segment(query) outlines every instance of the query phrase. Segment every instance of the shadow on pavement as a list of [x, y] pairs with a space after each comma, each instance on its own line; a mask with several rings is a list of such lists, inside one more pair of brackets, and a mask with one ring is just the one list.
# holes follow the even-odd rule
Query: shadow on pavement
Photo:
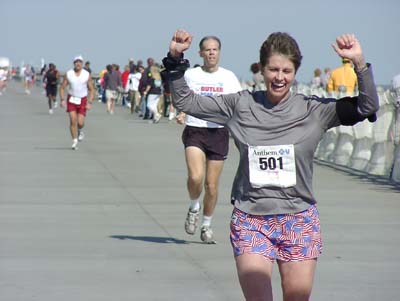
[[71, 147], [34, 147], [35, 150], [71, 150]]
[[138, 236], [118, 235], [112, 235], [111, 238], [123, 240], [137, 240], [154, 243], [160, 243], [167, 244], [165, 243], [183, 244], [200, 243], [202, 242], [192, 242], [180, 239], [178, 239], [170, 237], [164, 237], [144, 236]]
[[381, 176], [377, 176], [369, 174], [365, 172], [354, 169], [344, 166], [338, 165], [328, 162], [315, 159], [314, 158], [314, 162], [319, 165], [329, 167], [335, 170], [351, 176], [362, 182], [365, 182], [373, 184], [377, 186], [376, 190], [383, 190], [385, 189], [393, 191], [400, 192], [400, 184], [393, 181], [387, 178]]

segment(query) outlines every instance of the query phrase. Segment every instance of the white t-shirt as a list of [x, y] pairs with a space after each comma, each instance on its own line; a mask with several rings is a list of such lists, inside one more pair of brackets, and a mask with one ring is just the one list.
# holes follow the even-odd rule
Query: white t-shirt
[[[185, 72], [185, 79], [190, 89], [195, 93], [204, 96], [208, 96], [224, 94], [236, 93], [242, 90], [241, 86], [236, 76], [232, 71], [219, 67], [217, 71], [212, 73], [206, 72], [200, 67], [190, 69]], [[221, 128], [224, 127], [215, 123], [196, 118], [186, 114], [186, 125], [197, 127], [216, 128]]]
[[84, 69], [82, 69], [80, 74], [78, 77], [75, 72], [72, 68], [71, 70], [68, 71], [66, 75], [69, 83], [69, 95], [76, 97], [82, 98], [87, 96], [88, 92], [88, 88], [87, 85], [89, 78], [89, 72]]
[[4, 81], [7, 80], [7, 76], [8, 74], [7, 70], [5, 70], [0, 68], [0, 81]]
[[138, 91], [139, 83], [142, 76], [143, 75], [139, 72], [135, 72], [137, 73], [130, 73], [128, 77], [128, 82], [129, 90], [136, 91]]

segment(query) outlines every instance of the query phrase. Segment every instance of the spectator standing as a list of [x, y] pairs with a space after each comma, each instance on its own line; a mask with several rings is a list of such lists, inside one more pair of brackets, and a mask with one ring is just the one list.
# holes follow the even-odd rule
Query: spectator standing
[[147, 96], [147, 107], [153, 117], [153, 123], [158, 123], [162, 116], [158, 110], [158, 105], [162, 92], [162, 82], [160, 73], [159, 68], [155, 65], [151, 65], [147, 78], [146, 88], [144, 92], [143, 91], [144, 96]]
[[323, 87], [327, 92], [327, 90], [329, 79], [331, 75], [331, 69], [328, 67], [326, 67], [324, 68], [324, 72], [321, 76], [321, 82]]
[[130, 73], [130, 69], [129, 65], [124, 66], [124, 70], [121, 75], [122, 86], [123, 92], [122, 102], [122, 106], [130, 106], [130, 102], [127, 101], [128, 93], [129, 92], [128, 79]]
[[140, 100], [139, 85], [140, 80], [144, 71], [144, 67], [142, 66], [136, 66], [133, 71], [133, 73], [131, 72], [128, 77], [129, 97], [131, 105], [130, 109], [132, 114], [139, 111]]
[[[139, 87], [139, 91], [141, 94], [141, 114], [143, 117], [143, 119], [148, 119], [153, 118], [153, 117], [147, 106], [147, 95], [143, 94], [146, 89], [148, 81], [148, 77], [151, 76], [150, 68], [154, 65], [154, 59], [150, 57], [147, 60], [147, 64], [148, 64], [144, 71], [140, 80]], [[139, 61], [138, 64], [139, 66]]]
[[121, 77], [117, 70], [114, 70], [112, 65], [108, 64], [106, 68], [107, 72], [105, 73], [104, 78], [105, 95], [107, 103], [107, 112], [112, 115], [114, 114], [115, 107], [115, 103], [118, 96], [118, 91], [122, 88], [122, 84]]
[[250, 69], [253, 74], [252, 78], [253, 84], [253, 92], [260, 91], [265, 91], [266, 89], [263, 76], [262, 75], [260, 71], [260, 68], [258, 63], [253, 63], [252, 65], [251, 63]]
[[92, 72], [92, 71], [90, 67], [90, 61], [86, 61], [84, 67], [85, 70], [89, 72], [90, 75]]
[[351, 61], [347, 58], [342, 58], [342, 66], [333, 70], [329, 79], [327, 91], [330, 93], [334, 92], [336, 95], [345, 96], [352, 96], [355, 94], [357, 86], [357, 77], [352, 65]]
[[314, 75], [311, 82], [311, 88], [316, 89], [322, 87], [321, 72], [322, 71], [318, 68], [317, 67], [314, 71]]

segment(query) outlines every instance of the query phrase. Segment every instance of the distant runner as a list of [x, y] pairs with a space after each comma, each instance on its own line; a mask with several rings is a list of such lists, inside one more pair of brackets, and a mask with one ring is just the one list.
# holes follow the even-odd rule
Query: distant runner
[[57, 106], [56, 98], [57, 94], [57, 90], [58, 82], [60, 78], [60, 74], [56, 67], [53, 63], [49, 63], [49, 70], [45, 73], [44, 78], [44, 79], [46, 86], [46, 94], [48, 98], [49, 114], [53, 114], [53, 103], [55, 109]]
[[82, 130], [85, 122], [86, 110], [90, 110], [93, 102], [94, 90], [91, 76], [89, 72], [83, 69], [83, 58], [80, 56], [76, 56], [73, 61], [75, 67], [67, 72], [60, 87], [60, 98], [62, 107], [65, 107], [64, 89], [69, 85], [68, 94], [66, 104], [68, 114], [69, 112], [70, 122], [70, 132], [73, 140], [72, 149], [75, 150], [78, 148], [78, 141], [82, 141], [84, 138], [84, 134]]

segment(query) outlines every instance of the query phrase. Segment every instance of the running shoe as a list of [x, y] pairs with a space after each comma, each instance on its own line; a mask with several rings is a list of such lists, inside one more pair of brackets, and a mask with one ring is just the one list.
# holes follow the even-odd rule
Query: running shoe
[[49, 113], [50, 115], [53, 114], [53, 109], [49, 109]]
[[78, 131], [78, 141], [82, 141], [84, 138], [84, 132], [82, 131]]
[[191, 235], [195, 234], [196, 230], [197, 230], [200, 212], [200, 210], [194, 211], [193, 211], [190, 209], [189, 208], [185, 222], [185, 232]]
[[214, 237], [213, 232], [210, 226], [202, 226], [201, 228], [201, 232], [200, 237], [203, 242], [207, 244], [214, 244], [218, 243], [214, 240]]
[[58, 102], [56, 100], [54, 103], [54, 108], [57, 108], [58, 106]]
[[78, 148], [78, 140], [74, 140], [72, 145], [72, 149], [75, 150], [79, 149]]
[[154, 119], [154, 123], [158, 123], [160, 120], [162, 116], [161, 114], [157, 113], [156, 114]]
[[170, 121], [174, 120], [176, 116], [175, 113], [176, 112], [170, 112], [169, 115], [169, 121]]

